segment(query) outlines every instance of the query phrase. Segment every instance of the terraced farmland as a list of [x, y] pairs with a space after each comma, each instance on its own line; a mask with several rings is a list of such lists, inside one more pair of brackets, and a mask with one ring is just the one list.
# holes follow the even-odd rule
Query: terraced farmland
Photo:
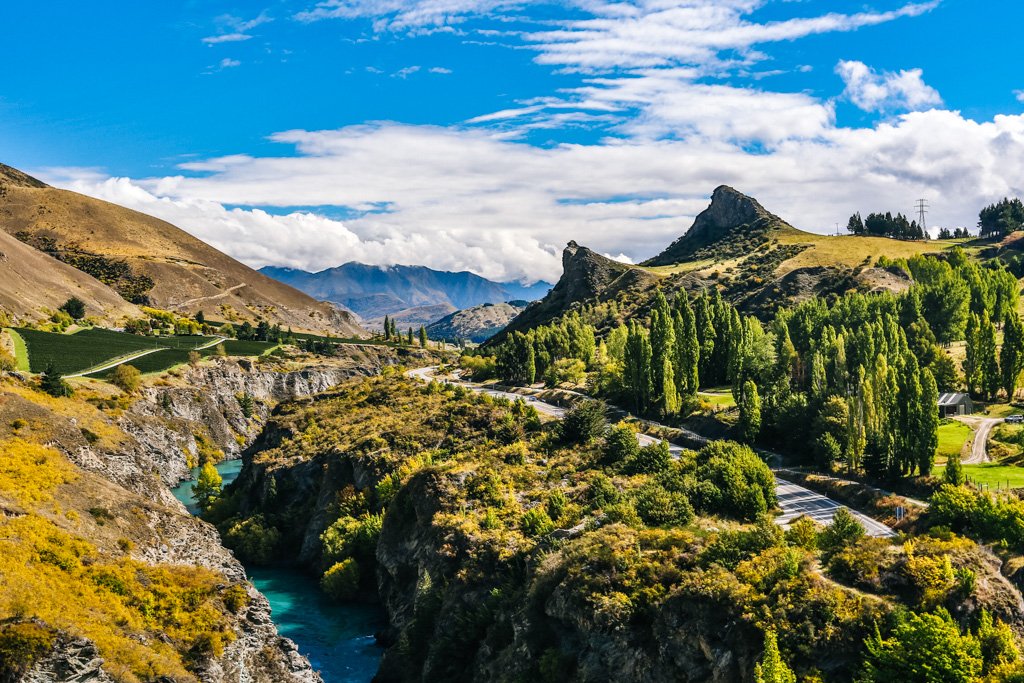
[[[187, 355], [187, 351], [211, 342], [215, 337], [194, 336], [172, 337], [146, 337], [97, 328], [88, 329], [74, 334], [62, 334], [19, 328], [14, 331], [25, 342], [30, 372], [42, 372], [50, 365], [63, 374], [72, 374], [138, 352], [156, 348], [179, 350]], [[157, 357], [161, 353], [148, 354]], [[145, 361], [146, 355], [137, 362]]]

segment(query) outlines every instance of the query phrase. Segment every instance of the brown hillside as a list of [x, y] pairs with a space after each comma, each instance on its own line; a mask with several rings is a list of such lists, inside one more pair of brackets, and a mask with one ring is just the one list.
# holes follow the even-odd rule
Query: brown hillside
[[211, 319], [228, 317], [232, 312], [241, 319], [263, 318], [294, 329], [348, 335], [362, 334], [361, 330], [351, 315], [261, 274], [165, 221], [119, 206], [72, 192], [49, 187], [22, 173], [3, 166], [0, 170], [0, 228], [12, 236], [24, 231], [37, 238], [51, 238], [63, 249], [74, 249], [128, 262], [137, 273], [149, 276], [156, 284], [149, 294], [153, 306], [190, 314], [202, 309]]
[[113, 290], [90, 276], [26, 245], [4, 232], [0, 231], [0, 308], [23, 320], [39, 319], [42, 309], [55, 309], [73, 295], [86, 302], [87, 315], [98, 318], [105, 323], [113, 325], [125, 317], [142, 317], [142, 313], [137, 307], [127, 302]]

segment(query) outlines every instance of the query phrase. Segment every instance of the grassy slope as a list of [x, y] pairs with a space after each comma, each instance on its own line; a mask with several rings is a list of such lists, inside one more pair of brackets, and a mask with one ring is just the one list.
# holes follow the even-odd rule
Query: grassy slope
[[263, 275], [167, 222], [117, 205], [57, 188], [13, 185], [0, 200], [6, 218], [0, 228], [11, 236], [20, 231], [43, 232], [65, 245], [76, 243], [86, 251], [128, 261], [136, 271], [149, 275], [157, 283], [150, 295], [155, 306], [191, 313], [204, 308], [211, 312], [226, 304], [240, 316], [253, 320], [259, 317], [301, 330], [357, 335], [362, 332], [351, 316], [341, 314], [333, 307]]
[[955, 421], [951, 421], [943, 424], [938, 428], [938, 442], [937, 459], [943, 461], [955, 454], [961, 453], [963, 449], [964, 445], [973, 433], [972, 429], [963, 423]]

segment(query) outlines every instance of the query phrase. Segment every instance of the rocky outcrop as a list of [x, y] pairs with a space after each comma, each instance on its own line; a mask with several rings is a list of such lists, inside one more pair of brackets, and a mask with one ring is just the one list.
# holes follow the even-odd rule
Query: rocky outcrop
[[658, 277], [646, 271], [605, 257], [571, 240], [563, 251], [563, 273], [558, 282], [541, 301], [532, 303], [509, 324], [503, 331], [492, 337], [488, 344], [500, 343], [507, 334], [516, 331], [524, 332], [555, 319], [581, 305], [614, 299], [620, 292], [627, 291], [633, 292], [652, 288]]
[[771, 228], [786, 225], [781, 219], [764, 209], [757, 200], [723, 184], [714, 190], [709, 207], [697, 216], [691, 228], [659, 255], [643, 264], [651, 266], [670, 265], [694, 259], [703, 250], [714, 245], [757, 237]]
[[[247, 360], [223, 359], [186, 370], [176, 381], [145, 388], [142, 393], [115, 422], [128, 437], [116, 450], [95, 445], [76, 430], [70, 429], [56, 443], [75, 464], [86, 470], [97, 473], [125, 488], [170, 505], [178, 505], [168, 488], [189, 477], [189, 465], [196, 462], [201, 438], [225, 453], [226, 459], [237, 458], [260, 432], [266, 418], [277, 403], [320, 393], [351, 378], [378, 373], [382, 367], [400, 362], [406, 357], [387, 347], [352, 347], [342, 357], [326, 359], [320, 364], [293, 370], [280, 369]], [[242, 395], [252, 397], [251, 413], [246, 417], [239, 399]]]

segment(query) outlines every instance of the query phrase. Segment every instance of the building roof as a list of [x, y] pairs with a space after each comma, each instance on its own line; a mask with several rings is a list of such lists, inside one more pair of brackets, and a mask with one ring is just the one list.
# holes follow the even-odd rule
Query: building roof
[[970, 400], [970, 398], [967, 393], [948, 392], [940, 395], [938, 402], [938, 406], [957, 405]]

